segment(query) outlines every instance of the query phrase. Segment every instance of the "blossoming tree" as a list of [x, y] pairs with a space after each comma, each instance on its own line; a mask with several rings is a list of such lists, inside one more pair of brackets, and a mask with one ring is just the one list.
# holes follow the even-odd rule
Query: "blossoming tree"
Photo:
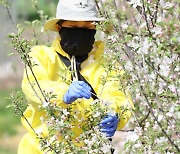
[[[100, 35], [105, 38], [107, 48], [107, 53], [111, 58], [106, 60], [106, 64], [111, 68], [118, 61], [125, 71], [124, 79], [126, 83], [122, 82], [121, 87], [124, 91], [127, 86], [130, 92], [136, 109], [131, 110], [133, 114], [133, 118], [129, 124], [129, 130], [122, 131], [133, 131], [133, 137], [126, 137], [124, 147], [122, 152], [127, 153], [167, 153], [171, 154], [180, 152], [180, 133], [179, 135], [180, 125], [179, 121], [180, 115], [180, 99], [179, 101], [180, 91], [179, 87], [180, 81], [180, 75], [179, 71], [180, 67], [180, 34], [180, 26], [179, 22], [180, 18], [179, 0], [130, 0], [126, 1], [118, 0], [96, 0], [96, 4], [100, 14], [106, 18], [106, 21], [98, 24], [96, 27], [104, 32]], [[85, 128], [86, 132], [75, 141], [84, 140], [85, 145], [82, 149], [78, 149], [78, 147], [70, 142], [73, 134], [68, 133], [71, 128], [70, 121], [77, 117], [69, 117], [71, 111], [70, 108], [66, 110], [59, 107], [48, 102], [55, 97], [52, 92], [46, 92], [42, 90], [42, 93], [46, 101], [42, 101], [41, 109], [46, 110], [48, 119], [46, 123], [50, 132], [46, 138], [42, 137], [41, 132], [35, 132], [40, 139], [43, 151], [51, 151], [55, 153], [66, 153], [70, 147], [73, 151], [80, 152], [90, 151], [88, 153], [105, 153], [109, 152], [111, 145], [107, 139], [100, 133], [97, 125], [99, 122], [97, 117], [102, 116], [110, 111], [106, 110], [106, 113], [103, 113], [100, 104], [108, 104], [102, 100], [92, 102], [93, 117], [89, 117], [89, 122]], [[31, 62], [31, 58], [28, 55], [30, 47], [45, 40], [37, 39], [40, 34], [40, 30], [44, 23], [49, 18], [38, 6], [38, 1], [32, 0], [32, 4], [39, 14], [40, 19], [32, 22], [24, 22], [35, 30], [32, 39], [28, 40], [23, 37], [23, 25], [16, 27], [17, 31], [9, 36], [12, 40], [12, 45], [22, 59], [25, 65], [25, 69], [32, 68], [35, 64]], [[11, 95], [13, 101], [12, 105], [18, 114], [25, 118], [22, 111], [23, 102], [21, 99], [21, 93]], [[65, 143], [57, 142], [58, 136], [56, 133], [61, 128], [61, 133], [65, 134]], [[0, 3], [4, 5], [8, 11], [8, 4], [6, 0], [0, 0]], [[48, 43], [49, 33], [44, 33], [47, 39], [46, 43]], [[58, 111], [59, 115], [53, 114]], [[44, 122], [43, 117], [40, 121]], [[37, 85], [39, 81], [35, 80]]]

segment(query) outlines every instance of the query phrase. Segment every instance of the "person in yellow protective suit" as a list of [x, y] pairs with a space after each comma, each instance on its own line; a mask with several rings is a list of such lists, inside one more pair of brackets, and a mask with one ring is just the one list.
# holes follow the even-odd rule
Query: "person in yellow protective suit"
[[[56, 102], [60, 107], [65, 108], [72, 104], [80, 113], [84, 113], [87, 108], [89, 108], [91, 102], [98, 97], [112, 102], [111, 107], [117, 112], [122, 113], [120, 107], [131, 108], [127, 106], [133, 106], [130, 98], [125, 95], [124, 92], [119, 89], [119, 81], [114, 79], [112, 75], [116, 76], [118, 72], [123, 73], [123, 71], [114, 71], [107, 73], [103, 65], [104, 61], [103, 55], [104, 53], [104, 43], [101, 41], [95, 41], [94, 37], [96, 32], [96, 27], [94, 22], [97, 22], [103, 20], [103, 18], [98, 18], [94, 0], [85, 1], [87, 0], [60, 0], [58, 4], [56, 18], [48, 21], [44, 26], [44, 30], [50, 30], [59, 32], [60, 38], [54, 40], [51, 47], [41, 45], [33, 47], [30, 53], [31, 60], [37, 64], [32, 68], [35, 75], [42, 90], [49, 91], [53, 91], [53, 93], [57, 95]], [[38, 108], [42, 103], [33, 90], [29, 81], [34, 82], [34, 78], [30, 68], [26, 70], [22, 83], [22, 89], [29, 103], [29, 104], [24, 114], [29, 123], [23, 118], [22, 119], [22, 123], [28, 131], [21, 140], [18, 149], [18, 154], [42, 154], [40, 146], [32, 129], [33, 128], [36, 131], [47, 128], [41, 122], [40, 117], [46, 116], [44, 112]], [[131, 116], [131, 112], [127, 110], [126, 114], [122, 114], [120, 119], [116, 116], [108, 115], [99, 124], [101, 131], [105, 133], [107, 137], [112, 137], [116, 130], [120, 130], [124, 127]], [[74, 130], [75, 136], [78, 136], [84, 131], [80, 128], [75, 127]], [[100, 81], [103, 77], [108, 79], [106, 83], [104, 84]], [[69, 68], [67, 63], [71, 63], [69, 65], [71, 70], [63, 71], [63, 74], [60, 74], [60, 70], [66, 70]], [[69, 85], [64, 79], [68, 81], [72, 81]], [[38, 93], [39, 90], [36, 85], [35, 88]], [[73, 69], [73, 75], [70, 73]], [[78, 99], [80, 98], [86, 98], [84, 99]], [[92, 95], [93, 93], [97, 95]], [[29, 124], [33, 127], [31, 128]]]

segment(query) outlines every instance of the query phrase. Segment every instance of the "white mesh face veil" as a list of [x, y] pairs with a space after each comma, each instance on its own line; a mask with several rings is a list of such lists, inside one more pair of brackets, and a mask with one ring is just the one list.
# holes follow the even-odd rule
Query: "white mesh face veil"
[[59, 2], [57, 6], [56, 18], [48, 21], [45, 23], [44, 30], [49, 30], [58, 31], [58, 29], [56, 27], [56, 23], [60, 20], [80, 21], [101, 21], [105, 18], [98, 18], [97, 12], [96, 5], [94, 0], [59, 0]]

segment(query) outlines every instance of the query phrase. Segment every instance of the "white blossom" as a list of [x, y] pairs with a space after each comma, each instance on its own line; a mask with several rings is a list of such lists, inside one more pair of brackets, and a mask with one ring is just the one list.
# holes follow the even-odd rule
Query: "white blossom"
[[41, 123], [45, 122], [44, 121], [44, 117], [42, 115], [40, 118]]
[[40, 129], [36, 130], [36, 133], [39, 135], [41, 135], [43, 131], [42, 128], [38, 128]]
[[174, 94], [176, 91], [175, 85], [169, 85], [168, 87]]
[[121, 25], [122, 29], [124, 29], [128, 28], [128, 24], [122, 23]]
[[128, 3], [133, 5], [134, 9], [135, 8], [138, 6], [142, 6], [142, 4], [140, 0], [132, 0], [129, 2]]
[[167, 9], [173, 7], [173, 4], [169, 2], [165, 2], [164, 0], [160, 0], [160, 6], [161, 4], [162, 8]]
[[179, 72], [180, 71], [180, 67], [178, 66], [176, 66], [174, 70], [174, 71]]
[[88, 140], [90, 139], [85, 139], [84, 141], [86, 145], [88, 145], [90, 147], [93, 145], [94, 141]]
[[160, 65], [159, 64], [163, 61], [159, 58], [156, 58], [156, 64]]
[[172, 105], [169, 110], [169, 112], [174, 113], [175, 108], [176, 107]]
[[166, 151], [168, 152], [165, 154], [175, 154], [172, 152]]
[[133, 132], [131, 133], [129, 133], [131, 134], [127, 136], [126, 139], [127, 140], [135, 142], [135, 141], [139, 139], [139, 135], [138, 137], [137, 133]]
[[67, 135], [66, 134], [65, 139], [68, 139], [70, 137]]
[[157, 77], [156, 76], [154, 72], [152, 72], [149, 77], [153, 80]]
[[45, 108], [49, 105], [49, 102], [45, 102], [47, 101], [43, 102], [42, 106]]
[[115, 36], [109, 35], [108, 34], [108, 39], [112, 41], [112, 42], [116, 42], [117, 38]]
[[140, 143], [138, 143], [134, 145], [135, 148], [139, 148], [143, 145]]
[[57, 136], [55, 135], [54, 134], [51, 138], [52, 142], [57, 140]]
[[117, 115], [116, 114], [116, 112], [111, 108], [109, 109], [108, 110], [107, 114], [113, 116]]
[[158, 115], [158, 122], [159, 122], [163, 119], [163, 115]]
[[141, 24], [139, 28], [141, 29], [146, 26], [146, 23], [145, 22]]
[[97, 136], [95, 134], [92, 138], [92, 142], [96, 142], [97, 138]]
[[101, 115], [102, 114], [98, 111], [92, 116], [95, 118]]
[[67, 116], [63, 115], [62, 114], [61, 119], [65, 119], [66, 117]]
[[53, 117], [51, 117], [51, 121], [54, 121], [56, 119]]
[[163, 76], [167, 77], [169, 74], [170, 70], [169, 65], [162, 65], [162, 64], [158, 67], [160, 67], [160, 72]]
[[148, 54], [148, 50], [149, 46], [148, 38], [145, 38], [144, 43], [143, 41], [143, 46], [141, 50], [142, 53], [147, 54]]
[[106, 153], [110, 151], [111, 147], [110, 145], [103, 143], [103, 147], [100, 149], [104, 152], [102, 153]]
[[147, 129], [150, 125], [150, 123], [148, 122], [146, 122], [145, 126]]
[[129, 46], [135, 49], [139, 48], [139, 44], [137, 43], [133, 40], [134, 41], [128, 42], [128, 46]]
[[62, 118], [59, 122], [59, 120], [56, 120], [57, 125], [60, 126], [64, 126], [64, 120]]
[[159, 126], [156, 124], [153, 125], [153, 130], [156, 131], [158, 130]]
[[112, 104], [112, 102], [105, 100], [101, 100], [102, 105], [108, 107]]
[[131, 62], [129, 61], [127, 61], [125, 65], [126, 70], [132, 71], [133, 70], [133, 66]]
[[152, 33], [153, 31], [155, 35], [159, 35], [162, 34], [162, 28], [160, 27], [155, 27], [152, 29]]
[[168, 139], [164, 137], [159, 137], [161, 138], [157, 138], [155, 141], [156, 144], [160, 144], [164, 142], [167, 142], [168, 140]]
[[93, 105], [99, 102], [99, 101], [100, 100], [96, 99], [89, 104], [92, 105]]
[[66, 116], [70, 113], [66, 110], [68, 109], [63, 109], [63, 114]]
[[168, 112], [165, 114], [169, 117], [172, 117], [174, 115], [170, 112]]

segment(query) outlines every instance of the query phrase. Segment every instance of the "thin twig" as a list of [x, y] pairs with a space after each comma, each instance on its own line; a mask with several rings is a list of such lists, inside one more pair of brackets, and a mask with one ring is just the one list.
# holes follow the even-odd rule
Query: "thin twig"
[[[172, 80], [175, 86], [175, 92], [178, 99], [179, 101], [180, 99], [179, 92], [178, 91], [178, 87], [177, 89], [178, 85], [175, 84], [177, 83], [173, 80]], [[175, 75], [174, 69], [175, 67], [173, 61], [172, 64], [172, 71], [174, 77]], [[171, 53], [171, 59], [173, 56], [173, 52], [169, 52]], [[179, 78], [178, 76], [177, 78]], [[179, 57], [178, 56], [178, 58], [179, 58]], [[178, 61], [179, 61], [179, 60], [178, 59]]]
[[147, 7], [147, 9], [149, 13], [152, 26], [155, 27], [153, 20], [153, 16], [152, 15], [149, 7]]
[[[169, 81], [162, 76], [158, 71], [150, 60], [149, 61], [145, 59], [146, 64], [153, 69], [158, 76], [164, 81], [167, 83], [169, 83]], [[138, 56], [138, 54], [139, 53], [135, 52], [134, 53]], [[139, 66], [137, 62], [134, 63]]]
[[98, 9], [99, 14], [102, 16], [103, 16], [103, 14], [98, 4], [97, 0], [95, 0], [96, 5]]
[[[103, 13], [103, 17], [104, 15], [107, 19], [111, 19], [111, 18], [108, 13], [105, 9], [104, 5], [103, 4], [102, 0], [100, 0], [101, 6], [102, 6], [101, 9], [102, 7], [102, 12], [100, 13]], [[121, 34], [120, 29], [121, 26], [116, 27], [114, 24], [113, 27], [116, 32], [119, 36], [120, 38], [121, 36], [122, 32]], [[97, 8], [101, 8], [98, 6], [97, 0], [96, 1]], [[118, 22], [119, 22], [119, 21], [118, 20]]]
[[154, 25], [156, 23], [157, 19], [157, 15], [159, 6], [160, 0], [157, 0], [155, 10], [153, 17], [154, 17]]
[[33, 35], [35, 42], [36, 40], [35, 44], [38, 45], [38, 40], [37, 42], [38, 39], [36, 37], [36, 33], [34, 27], [32, 28], [33, 30]]
[[[32, 74], [39, 89], [45, 101], [47, 102], [47, 98], [45, 97], [43, 92], [37, 79], [35, 74], [34, 73], [33, 69], [32, 71], [31, 61], [25, 53], [24, 56], [27, 61], [25, 62], [27, 62], [27, 66], [28, 66]], [[23, 52], [24, 53], [25, 52], [22, 46], [20, 48]]]
[[140, 125], [142, 128], [142, 123], [147, 119], [150, 114], [150, 110], [148, 110], [148, 112], [146, 116], [141, 120]]
[[[157, 123], [161, 129], [162, 131], [168, 139], [173, 146], [179, 151], [179, 148], [178, 147], [171, 139], [163, 128], [160, 122], [159, 122], [152, 109], [149, 101], [146, 94], [144, 92], [144, 88], [142, 87], [140, 79], [138, 75], [136, 75], [137, 79], [138, 79], [139, 85], [141, 92], [143, 95], [146, 101], [147, 106], [150, 112]], [[134, 65], [135, 67], [134, 61], [133, 61], [130, 59], [133, 65], [133, 70], [135, 70], [135, 68]]]
[[134, 14], [132, 9], [130, 7], [130, 10], [128, 6], [125, 7], [128, 7], [128, 10], [132, 16], [134, 20], [134, 22], [135, 22], [137, 27], [139, 27], [139, 24]]
[[[142, 93], [146, 100], [146, 102], [150, 112], [161, 129], [162, 131], [168, 139], [173, 146], [179, 151], [179, 149], [177, 145], [175, 144], [174, 143], [163, 128], [160, 122], [158, 122], [158, 120], [156, 116], [155, 116], [153, 111], [151, 107], [148, 99], [145, 93], [144, 94], [144, 90], [140, 83], [140, 81], [139, 77], [138, 77], [140, 89], [141, 89], [141, 93]], [[152, 34], [150, 30], [150, 28], [147, 18], [147, 16], [145, 11], [145, 7], [144, 0], [142, 0], [143, 2], [143, 11], [142, 11], [145, 18], [146, 24], [146, 26], [148, 30], [149, 36], [151, 36], [153, 39]], [[133, 58], [134, 59], [133, 57], [131, 60], [131, 58], [127, 52], [128, 51], [125, 51], [123, 50], [133, 65], [133, 69], [135, 69], [134, 64]], [[127, 47], [128, 47], [126, 43], [125, 45]]]
[[143, 11], [144, 12], [142, 12], [145, 18], [147, 30], [148, 30], [150, 36], [152, 37], [152, 33], [151, 33], [149, 24], [147, 18], [147, 14], [146, 13], [144, 0], [142, 0], [142, 2], [143, 6], [142, 4]]
[[43, 92], [37, 79], [30, 65], [28, 65], [34, 78], [37, 85], [45, 101], [47, 102], [47, 98], [45, 97]]
[[113, 0], [114, 6], [115, 6], [116, 14], [116, 18], [118, 19], [118, 23], [119, 27], [118, 25], [119, 29], [118, 31], [120, 31], [120, 33], [123, 33], [123, 30], [122, 30], [120, 17], [118, 12], [118, 8], [115, 0]]
[[[27, 63], [27, 64], [29, 67], [38, 86], [42, 94], [42, 95], [46, 101], [46, 99], [45, 96], [44, 96], [41, 88], [32, 69], [30, 63], [30, 59], [28, 62], [28, 58], [27, 55], [24, 55], [26, 59]], [[35, 134], [36, 136], [40, 138], [38, 134], [37, 134], [35, 130], [29, 122], [27, 118], [25, 116], [21, 109], [19, 108], [18, 104], [16, 104], [17, 108], [21, 113], [22, 118], [24, 118], [27, 123], [32, 130]], [[17, 32], [18, 30], [13, 20], [8, 7], [6, 5], [6, 7], [8, 14], [9, 17], [12, 23], [16, 30]], [[49, 145], [48, 144], [48, 148], [56, 154], [59, 154]], [[38, 96], [37, 92], [35, 92], [37, 96], [41, 101], [42, 103], [42, 100]], [[20, 49], [23, 51], [25, 50], [23, 49], [21, 45]], [[26, 64], [25, 67], [25, 68], [27, 72]], [[29, 81], [28, 74], [27, 76], [27, 77]], [[30, 81], [31, 86], [33, 87], [31, 83]], [[42, 142], [46, 144], [44, 141]], [[35, 91], [34, 87], [33, 90]]]
[[30, 85], [31, 85], [31, 87], [36, 95], [39, 99], [41, 102], [42, 103], [44, 102], [42, 100], [36, 91], [29, 78], [27, 70], [27, 66], [25, 64], [25, 68], [26, 76]]
[[129, 129], [131, 130], [119, 130], [119, 132], [134, 132], [134, 129]]
[[[152, 62], [145, 60], [146, 64], [153, 69], [158, 76], [164, 81], [167, 83], [169, 83], [169, 81], [162, 76], [155, 67]], [[152, 65], [151, 66], [151, 64], [152, 64]]]
[[6, 9], [8, 13], [8, 15], [12, 23], [16, 30], [17, 30], [17, 28], [15, 22], [13, 20], [8, 7], [6, 5]]
[[[44, 100], [47, 101], [47, 100], [44, 95], [42, 90], [39, 84], [33, 71], [30, 64], [30, 59], [28, 62], [28, 56], [26, 55], [24, 55], [26, 60], [27, 60], [27, 65], [28, 65], [30, 69], [37, 84], [43, 97], [44, 97]], [[17, 32], [18, 30], [13, 20], [8, 7], [6, 7], [9, 17], [16, 30]], [[22, 46], [20, 47], [21, 51], [25, 52]]]
[[[179, 139], [180, 138], [180, 134], [179, 136], [178, 132], [176, 132], [176, 131], [172, 126], [171, 122], [167, 119], [165, 113], [162, 108], [159, 108], [159, 109], [163, 114], [164, 118], [165, 116], [165, 120], [166, 120], [168, 125], [172, 127], [171, 128], [175, 131], [175, 135], [176, 133]], [[176, 120], [173, 118], [172, 118], [172, 119]]]
[[153, 117], [161, 129], [162, 131], [168, 139], [173, 146], [179, 151], [180, 151], [179, 147], [175, 144], [166, 132], [163, 128], [163, 127], [159, 121], [158, 120], [153, 111], [149, 101], [147, 97], [146, 93], [144, 93], [144, 90], [141, 84], [140, 84], [140, 80], [138, 76], [137, 77], [139, 82], [139, 86], [140, 86], [141, 92], [143, 95], [146, 101], [147, 105], [147, 106], [149, 109], [149, 110], [151, 113]]
[[[123, 37], [124, 40], [124, 36], [125, 36], [123, 31], [122, 30], [120, 25], [119, 28], [118, 30], [115, 26], [114, 27], [113, 25], [114, 29], [119, 36], [120, 37], [118, 38]], [[136, 121], [139, 126], [140, 126], [138, 121], [132, 109], [132, 107], [130, 108], [134, 118], [135, 118]], [[123, 50], [128, 58], [131, 59], [131, 57], [127, 51], [125, 50]], [[120, 20], [119, 16], [115, 16], [118, 18], [118, 23], [120, 24]], [[128, 43], [125, 43], [125, 47], [128, 48], [129, 48], [127, 44]], [[116, 6], [116, 10], [117, 12], [117, 7], [115, 2], [114, 0], [114, 5]], [[107, 18], [109, 18], [110, 20], [110, 18], [107, 13], [106, 14]], [[103, 12], [106, 12], [108, 11], [104, 11], [106, 10], [103, 8]], [[102, 1], [100, 0], [101, 2], [102, 4]]]

